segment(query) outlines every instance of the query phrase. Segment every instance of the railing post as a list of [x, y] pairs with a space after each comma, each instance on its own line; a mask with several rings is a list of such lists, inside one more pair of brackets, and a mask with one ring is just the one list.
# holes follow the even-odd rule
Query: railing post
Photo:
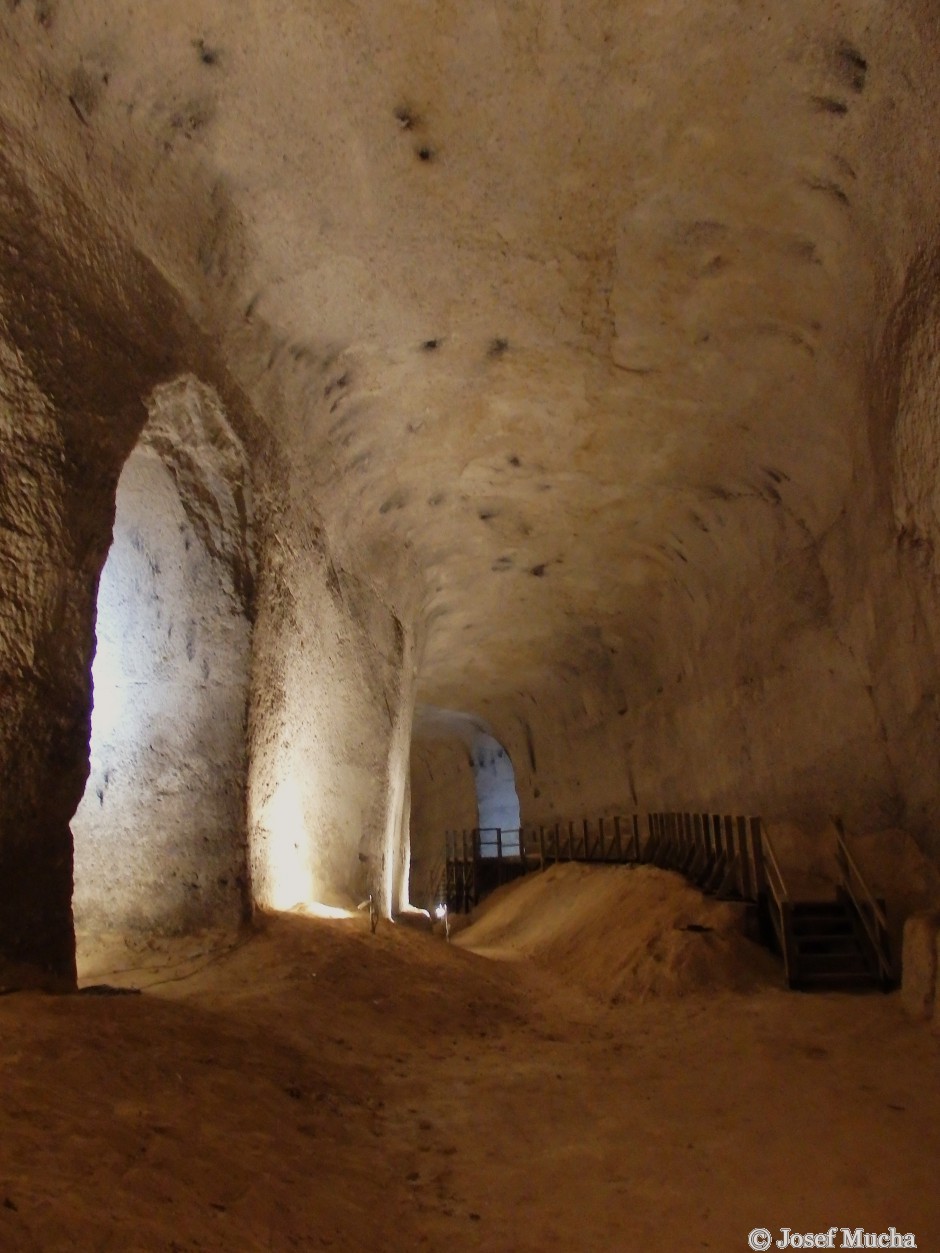
[[568, 858], [569, 862], [575, 859], [573, 851], [574, 847], [574, 824], [572, 820], [569, 820], [568, 827]]
[[748, 843], [746, 818], [740, 816], [736, 819], [738, 831], [738, 841], [740, 853], [741, 871], [741, 885], [742, 895], [746, 901], [753, 899], [752, 893], [751, 870]]
[[751, 844], [754, 863], [755, 883], [755, 898], [766, 894], [767, 889], [762, 836], [762, 823], [760, 818], [752, 817], [749, 822], [751, 837]]
[[598, 821], [598, 830], [599, 860], [606, 861], [604, 845], [604, 818], [600, 817]]
[[634, 859], [635, 863], [639, 864], [640, 860], [639, 815], [635, 813], [632, 816], [633, 840], [633, 845]]
[[503, 881], [502, 842], [502, 829], [497, 826], [496, 831], [497, 867], [497, 880], [500, 885]]
[[589, 821], [586, 817], [583, 821], [584, 841], [584, 859], [586, 862], [590, 860], [589, 837]]
[[544, 871], [545, 867], [545, 851], [544, 830], [544, 826], [540, 825], [539, 828], [539, 849], [540, 871]]

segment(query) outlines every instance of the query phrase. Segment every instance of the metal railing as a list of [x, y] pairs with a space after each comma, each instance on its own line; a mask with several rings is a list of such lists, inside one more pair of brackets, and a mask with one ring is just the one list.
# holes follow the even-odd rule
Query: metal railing
[[636, 813], [508, 829], [487, 827], [445, 833], [446, 866], [445, 877], [446, 904], [454, 912], [467, 912], [495, 887], [534, 870], [569, 861], [610, 864], [650, 864], [680, 872], [707, 892], [746, 901], [756, 901], [763, 890], [764, 866], [760, 818], [699, 813], [646, 813]]
[[849, 898], [866, 935], [872, 955], [877, 966], [877, 976], [884, 986], [890, 985], [895, 978], [891, 955], [890, 936], [886, 914], [881, 902], [874, 897], [847, 845], [844, 828], [840, 819], [836, 818], [834, 822], [837, 834], [836, 857], [841, 877], [840, 886]]
[[779, 948], [783, 958], [786, 982], [792, 988], [796, 975], [796, 959], [792, 923], [792, 901], [777, 857], [767, 833], [761, 829], [761, 844], [765, 859], [765, 881], [767, 888], [767, 901], [769, 917], [777, 938]]

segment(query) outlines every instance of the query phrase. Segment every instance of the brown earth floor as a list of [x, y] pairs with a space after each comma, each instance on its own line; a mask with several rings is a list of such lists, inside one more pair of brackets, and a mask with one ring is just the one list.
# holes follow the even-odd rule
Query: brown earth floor
[[743, 1250], [752, 1227], [821, 1231], [832, 1225], [913, 1231], [921, 1249], [940, 1250], [940, 1093], [937, 1040], [906, 1018], [896, 996], [799, 995], [770, 986], [745, 994], [669, 997], [605, 1007], [531, 962], [497, 963], [403, 927], [383, 924], [374, 938], [359, 919], [341, 923], [284, 915], [222, 957], [156, 950], [121, 980], [147, 986], [141, 997], [10, 995], [0, 999], [0, 1250], [46, 1253], [62, 1250], [405, 1250], [435, 1248], [543, 1253], [547, 1250]]

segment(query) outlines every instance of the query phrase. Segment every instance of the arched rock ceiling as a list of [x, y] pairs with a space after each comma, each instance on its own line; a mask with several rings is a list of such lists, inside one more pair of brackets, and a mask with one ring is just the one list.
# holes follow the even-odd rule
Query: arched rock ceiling
[[108, 227], [154, 261], [221, 345], [229, 367], [291, 455], [297, 494], [321, 514], [339, 561], [370, 573], [382, 593], [425, 626], [420, 699], [471, 710], [560, 666], [601, 673], [613, 656], [625, 677], [652, 664], [668, 630], [693, 640], [714, 612], [814, 543], [837, 519], [866, 457], [871, 365], [882, 323], [911, 258], [930, 238], [937, 211], [935, 23], [926, 4], [662, 0], [658, 3], [299, 0], [116, 4], [113, 0], [7, 0], [2, 16], [4, 130], [63, 174]]

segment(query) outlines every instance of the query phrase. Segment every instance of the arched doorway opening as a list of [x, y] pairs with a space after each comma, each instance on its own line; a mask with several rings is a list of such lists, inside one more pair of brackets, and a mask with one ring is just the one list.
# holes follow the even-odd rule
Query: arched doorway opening
[[140, 931], [169, 934], [238, 926], [248, 907], [245, 826], [246, 721], [250, 660], [252, 566], [249, 486], [244, 454], [213, 392], [193, 379], [182, 379], [153, 393], [149, 420], [119, 479], [111, 549], [98, 588], [89, 774], [85, 792], [71, 825], [74, 843], [74, 911], [80, 964], [84, 937], [94, 933]]
[[519, 851], [520, 810], [512, 763], [508, 752], [494, 736], [479, 729], [474, 737], [471, 749], [478, 814], [477, 827], [479, 831], [481, 856], [517, 855]]
[[411, 759], [411, 863], [410, 892], [412, 903], [431, 909], [440, 901], [445, 859], [445, 834], [448, 830], [475, 829], [480, 830], [480, 852], [483, 857], [512, 856], [519, 852], [520, 808], [511, 757], [485, 720], [466, 713], [429, 706], [419, 706], [415, 714]]

